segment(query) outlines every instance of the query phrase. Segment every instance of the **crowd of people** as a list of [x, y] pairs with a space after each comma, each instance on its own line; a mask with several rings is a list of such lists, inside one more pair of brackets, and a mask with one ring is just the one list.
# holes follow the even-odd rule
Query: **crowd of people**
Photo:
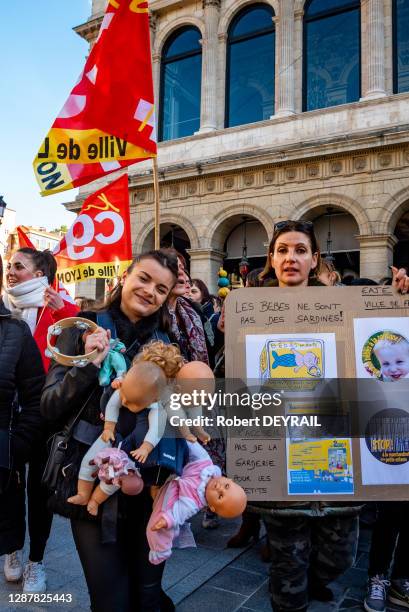
[[[263, 556], [270, 561], [270, 600], [274, 612], [305, 612], [311, 599], [331, 601], [333, 594], [327, 585], [353, 565], [357, 548], [360, 504], [341, 502], [265, 503], [244, 505], [241, 494], [225, 476], [226, 452], [223, 434], [204, 440], [173, 438], [173, 453], [164, 452], [167, 436], [159, 436], [144, 455], [138, 454], [138, 494], [127, 494], [119, 479], [96, 512], [87, 511], [87, 501], [70, 503], [77, 492], [78, 477], [85, 454], [106, 429], [103, 416], [116, 387], [119, 401], [115, 422], [104, 441], [125, 465], [145, 443], [158, 397], [149, 392], [149, 400], [129, 400], [132, 377], [111, 377], [117, 383], [100, 384], [102, 367], [115, 342], [121, 342], [128, 369], [154, 341], [178, 347], [177, 371], [181, 364], [202, 364], [218, 378], [224, 377], [224, 305], [199, 278], [190, 278], [185, 257], [171, 248], [147, 252], [136, 257], [115, 288], [99, 303], [80, 298], [78, 305], [67, 303], [52, 287], [57, 269], [52, 254], [25, 248], [15, 252], [4, 271], [0, 264], [0, 435], [0, 555], [5, 555], [4, 572], [7, 581], [22, 581], [25, 593], [40, 593], [46, 591], [46, 573], [43, 559], [54, 511], [68, 518], [90, 595], [91, 609], [95, 612], [140, 610], [144, 612], [173, 611], [174, 605], [160, 585], [169, 548], [168, 531], [183, 529], [185, 519], [204, 506], [203, 527], [218, 528], [220, 517], [244, 512], [240, 530], [226, 545], [238, 548], [259, 537], [261, 519], [267, 531], [268, 547]], [[288, 221], [275, 224], [264, 268], [251, 271], [245, 279], [247, 287], [287, 288], [306, 286], [336, 286], [376, 283], [370, 279], [343, 279], [331, 263], [322, 259], [312, 222]], [[369, 612], [384, 612], [387, 599], [409, 609], [409, 567], [406, 554], [409, 544], [409, 526], [405, 518], [409, 502], [377, 502], [364, 607]], [[54, 492], [44, 486], [42, 475], [47, 463], [50, 435], [63, 430], [74, 431], [69, 441], [69, 461]], [[71, 327], [58, 335], [56, 349], [62, 355], [94, 355], [83, 364], [69, 366], [50, 358], [46, 350], [48, 329], [66, 317], [83, 317], [97, 324], [94, 331]], [[409, 292], [409, 279], [405, 269], [392, 268], [392, 278], [383, 280], [402, 293]], [[26, 504], [30, 544], [27, 564], [23, 564]], [[159, 531], [166, 542], [167, 552], [151, 550], [162, 542], [150, 532]], [[168, 359], [155, 352], [154, 367], [165, 368]], [[191, 509], [181, 508], [178, 495], [189, 497]], [[90, 494], [95, 479], [87, 476]], [[174, 461], [163, 460], [172, 454]], [[141, 379], [141, 389], [148, 383]]]

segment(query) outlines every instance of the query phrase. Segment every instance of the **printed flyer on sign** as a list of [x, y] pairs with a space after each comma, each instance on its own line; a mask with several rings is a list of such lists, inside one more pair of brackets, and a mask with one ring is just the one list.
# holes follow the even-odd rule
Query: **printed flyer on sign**
[[287, 467], [288, 495], [354, 494], [354, 485], [351, 446], [351, 439], [306, 439], [298, 440], [289, 438], [287, 442]]
[[362, 485], [389, 485], [393, 484], [400, 485], [404, 484], [409, 485], [409, 411], [398, 408], [390, 408], [375, 412], [368, 422], [365, 432], [365, 438], [360, 439], [362, 481]]
[[246, 335], [246, 367], [247, 377], [251, 379], [260, 379], [264, 381], [269, 379], [314, 380], [326, 378], [337, 378], [335, 334], [329, 333], [298, 334]]
[[[360, 440], [362, 485], [392, 485], [409, 484], [409, 414], [406, 395], [409, 391], [409, 318], [385, 317], [383, 318], [354, 319], [354, 332], [357, 378], [370, 378], [374, 379], [373, 401], [373, 409], [363, 426], [365, 437]], [[367, 386], [361, 400], [370, 402], [369, 390]]]
[[357, 378], [372, 378], [385, 382], [395, 382], [402, 379], [409, 379], [409, 317], [385, 317], [383, 318], [374, 318], [354, 319], [354, 332], [356, 367]]

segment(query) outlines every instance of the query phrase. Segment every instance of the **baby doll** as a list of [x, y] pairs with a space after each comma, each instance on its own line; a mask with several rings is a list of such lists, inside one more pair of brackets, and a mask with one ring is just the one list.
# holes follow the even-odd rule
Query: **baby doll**
[[187, 442], [189, 449], [189, 462], [185, 465], [181, 478], [170, 478], [161, 488], [154, 501], [152, 514], [147, 527], [147, 537], [150, 549], [149, 559], [152, 564], [159, 564], [171, 556], [173, 540], [178, 536], [181, 526], [202, 508], [209, 506], [210, 510], [225, 518], [235, 518], [244, 512], [247, 502], [245, 491], [230, 479], [221, 476], [220, 468], [213, 464], [208, 454], [198, 442], [193, 443]]
[[98, 511], [98, 506], [119, 489], [119, 484], [108, 484], [102, 481], [94, 490], [93, 463], [96, 455], [103, 450], [111, 447], [111, 442], [115, 441], [115, 430], [121, 404], [133, 412], [138, 412], [149, 406], [149, 428], [142, 445], [131, 453], [134, 458], [143, 463], [151, 450], [157, 445], [163, 434], [166, 424], [166, 413], [158, 401], [162, 392], [166, 385], [166, 377], [161, 368], [155, 364], [145, 361], [137, 361], [129, 370], [123, 380], [120, 389], [114, 392], [106, 407], [104, 429], [102, 434], [93, 444], [85, 455], [81, 464], [76, 495], [68, 498], [67, 502], [78, 505], [86, 505], [90, 514], [96, 515]]
[[[182, 366], [175, 377], [175, 388], [181, 395], [186, 394], [191, 395], [193, 391], [209, 393], [214, 393], [215, 381], [213, 373], [209, 366], [200, 361], [192, 361]], [[202, 412], [201, 405], [196, 404], [189, 407], [182, 407], [181, 405], [176, 408], [171, 408], [167, 405], [168, 416], [177, 415], [182, 424], [178, 427], [182, 435], [188, 442], [196, 442], [198, 437], [201, 442], [205, 444], [211, 440], [210, 435], [205, 431], [201, 425], [192, 426], [193, 434], [189, 426], [182, 423], [186, 417], [185, 409], [188, 408], [188, 417], [189, 419], [201, 416]]]
[[102, 481], [100, 485], [93, 491], [94, 480], [92, 463], [98, 452], [111, 447], [111, 442], [115, 441], [115, 430], [120, 408], [124, 406], [133, 412], [138, 412], [149, 406], [149, 413], [148, 418], [149, 428], [142, 444], [130, 453], [139, 463], [144, 463], [163, 435], [166, 424], [166, 413], [161, 404], [157, 401], [162, 394], [167, 382], [167, 377], [174, 377], [184, 362], [177, 346], [166, 344], [160, 340], [144, 346], [142, 350], [135, 358], [132, 366], [124, 378], [115, 381], [120, 386], [112, 395], [106, 407], [103, 434], [95, 441], [82, 460], [77, 489], [77, 495], [71, 497], [66, 501], [79, 505], [87, 505], [88, 511], [92, 514], [97, 514], [99, 504], [103, 502], [119, 488], [117, 481], [112, 484]]
[[377, 342], [373, 348], [374, 353], [380, 364], [380, 369], [383, 381], [395, 381], [409, 376], [409, 343], [403, 336], [400, 341], [394, 342], [387, 339], [382, 339]]

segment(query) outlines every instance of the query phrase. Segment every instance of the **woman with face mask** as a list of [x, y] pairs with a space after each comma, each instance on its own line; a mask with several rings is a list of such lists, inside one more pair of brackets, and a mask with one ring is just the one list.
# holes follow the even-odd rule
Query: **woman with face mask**
[[[137, 496], [128, 496], [119, 492], [102, 505], [97, 520], [92, 520], [85, 506], [74, 506], [64, 501], [65, 515], [71, 517], [71, 528], [87, 583], [93, 612], [132, 612], [137, 609], [146, 612], [172, 611], [175, 607], [160, 587], [164, 564], [150, 565], [146, 528], [152, 509], [152, 500], [147, 486]], [[84, 367], [67, 367], [54, 362], [48, 374], [42, 400], [42, 412], [51, 422], [68, 423], [90, 396], [74, 435], [78, 451], [78, 468], [85, 453], [102, 431], [101, 408], [102, 387], [98, 386], [99, 369], [109, 349], [110, 331], [100, 326], [95, 331], [84, 335], [80, 330], [72, 328], [64, 331], [57, 339], [57, 348], [65, 355], [87, 354], [97, 348], [98, 356]], [[80, 315], [97, 322], [100, 314], [108, 315], [114, 325], [117, 336], [126, 346], [128, 359], [132, 360], [142, 346], [156, 337], [161, 330], [161, 311], [178, 277], [177, 259], [161, 251], [150, 251], [135, 258], [120, 283], [111, 293], [100, 312], [85, 312]], [[142, 441], [148, 430], [148, 409], [135, 413], [121, 408], [116, 429], [119, 436], [125, 438], [137, 429]], [[160, 485], [170, 472], [157, 465], [141, 470], [146, 485]], [[95, 430], [94, 436], [86, 439]]]
[[[0, 297], [0, 556], [5, 554], [5, 571], [7, 580], [15, 582], [21, 578], [22, 570], [20, 552], [24, 545], [25, 531], [25, 463], [36, 449], [42, 434], [42, 421], [39, 409], [41, 393], [44, 382], [44, 372], [39, 351], [27, 324], [12, 315]], [[0, 257], [0, 292], [2, 286], [3, 272], [2, 261]]]
[[[48, 370], [50, 361], [45, 353], [48, 327], [63, 318], [75, 316], [78, 312], [78, 307], [66, 301], [52, 288], [58, 264], [50, 251], [38, 251], [32, 248], [21, 248], [13, 255], [7, 265], [6, 269], [3, 299], [5, 305], [13, 314], [27, 323], [40, 351], [44, 369]], [[46, 589], [46, 576], [43, 560], [46, 544], [51, 530], [52, 514], [46, 509], [47, 493], [41, 486], [41, 477], [46, 461], [46, 442], [48, 434], [45, 430], [43, 439], [39, 441], [34, 453], [30, 459], [27, 480], [28, 521], [30, 541], [29, 559], [23, 570], [21, 549], [6, 556], [4, 569], [6, 580], [11, 581], [19, 580], [23, 574], [23, 590], [27, 593], [43, 593]]]

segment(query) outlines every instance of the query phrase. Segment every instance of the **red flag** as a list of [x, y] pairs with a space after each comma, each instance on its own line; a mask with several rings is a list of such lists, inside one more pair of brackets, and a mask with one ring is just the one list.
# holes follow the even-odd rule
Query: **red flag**
[[100, 30], [98, 38], [91, 51], [79, 80], [75, 86], [45, 139], [34, 161], [34, 170], [43, 196], [86, 184], [106, 174], [156, 155], [156, 138], [148, 11], [148, 2], [139, 0], [110, 0]]
[[128, 186], [128, 177], [124, 175], [91, 195], [86, 199], [78, 216], [54, 251], [54, 255], [58, 257], [58, 280], [67, 283], [84, 281], [93, 278], [115, 278], [121, 275], [128, 267], [132, 259], [132, 252]]
[[25, 232], [23, 228], [25, 226], [18, 226], [16, 227], [19, 245], [19, 248], [31, 248], [36, 249], [36, 248], [29, 238]]

